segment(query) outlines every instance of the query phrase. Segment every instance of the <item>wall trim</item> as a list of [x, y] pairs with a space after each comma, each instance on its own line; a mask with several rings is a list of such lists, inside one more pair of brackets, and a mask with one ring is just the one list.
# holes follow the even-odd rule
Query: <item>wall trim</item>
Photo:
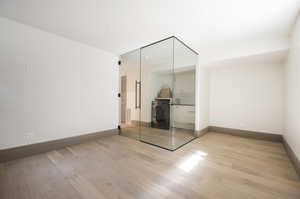
[[290, 146], [284, 137], [283, 138], [283, 144], [286, 151], [288, 155], [288, 156], [290, 159], [300, 179], [300, 162], [295, 153]]
[[131, 123], [135, 126], [147, 127], [151, 127], [151, 122], [139, 121], [135, 120], [131, 120]]
[[[53, 150], [59, 149], [68, 146], [82, 143], [88, 141], [100, 138], [105, 136], [118, 135], [119, 133], [118, 129], [113, 129], [92, 133], [55, 140], [23, 146], [0, 150], [0, 162], [5, 162], [29, 156], [47, 152]], [[238, 136], [248, 138], [271, 141], [276, 142], [282, 142], [287, 153], [299, 177], [300, 177], [300, 162], [292, 149], [288, 143], [282, 135], [266, 133], [244, 130], [228, 128], [212, 126], [207, 127], [202, 129], [203, 130], [196, 131], [198, 137], [202, 136], [209, 132], [213, 132], [229, 134], [234, 136]]]
[[100, 138], [104, 136], [116, 135], [120, 133], [119, 132], [118, 129], [110, 129], [112, 130], [108, 130], [92, 133], [76, 136], [60, 139], [44, 142], [27, 145], [23, 146], [6, 149], [0, 150], [0, 162], [5, 162], [29, 156], [47, 152], [53, 150], [59, 149], [68, 146], [82, 143], [83, 142], [92, 140]]
[[279, 134], [275, 134], [262, 132], [252, 131], [237, 129], [221, 127], [213, 126], [209, 126], [209, 131], [212, 132], [224, 133], [236, 136], [261, 140], [264, 140], [276, 142], [283, 142], [283, 136]]
[[209, 127], [205, 127], [207, 128], [203, 128], [202, 130], [195, 131], [196, 135], [196, 137], [200, 137], [205, 135], [205, 134], [209, 132]]
[[235, 136], [237, 136], [254, 139], [271, 141], [274, 142], [278, 142], [282, 143], [289, 158], [294, 167], [297, 174], [298, 174], [300, 180], [300, 162], [295, 153], [290, 146], [284, 137], [284, 136], [278, 134], [274, 134], [261, 132], [252, 131], [236, 129], [228, 128], [213, 126], [209, 126], [208, 128], [208, 132], [214, 132], [228, 134]]

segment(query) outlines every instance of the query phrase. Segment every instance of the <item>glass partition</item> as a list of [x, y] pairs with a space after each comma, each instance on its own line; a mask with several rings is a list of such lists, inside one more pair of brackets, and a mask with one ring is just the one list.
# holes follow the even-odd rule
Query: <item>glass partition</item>
[[175, 38], [174, 41], [174, 71], [173, 75], [174, 81], [174, 86], [173, 88], [174, 92], [173, 97], [172, 112], [173, 120], [172, 126], [174, 143], [173, 150], [187, 143], [195, 138], [195, 83], [197, 59], [197, 55], [192, 50], [179, 40]]
[[120, 125], [121, 129], [120, 133], [125, 136], [139, 140], [140, 128], [139, 122], [140, 120], [140, 111], [138, 102], [140, 94], [140, 49], [133, 51], [129, 52], [120, 56], [121, 65], [119, 73], [120, 79], [120, 96], [121, 94], [120, 101]]
[[172, 149], [173, 145], [172, 142], [171, 125], [172, 121], [170, 104], [172, 103], [173, 87], [173, 38], [171, 38], [142, 48], [141, 49], [141, 110], [140, 119], [141, 123], [140, 140], [152, 144], [168, 149]]
[[197, 61], [197, 54], [182, 42], [175, 37], [170, 37], [121, 56], [122, 63], [120, 72], [121, 92], [121, 134], [154, 145], [170, 150], [174, 150], [187, 143], [195, 138], [195, 72]]

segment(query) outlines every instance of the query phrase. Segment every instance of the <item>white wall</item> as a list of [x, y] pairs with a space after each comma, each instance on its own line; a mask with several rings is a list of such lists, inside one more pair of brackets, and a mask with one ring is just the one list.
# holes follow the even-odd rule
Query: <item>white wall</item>
[[67, 137], [116, 128], [118, 123], [118, 101], [117, 97], [118, 87], [118, 74], [117, 57], [107, 52], [42, 31], [4, 18], [0, 18], [0, 119], [0, 149], [2, 149]]
[[300, 50], [300, 22], [299, 18], [294, 28], [291, 40], [289, 55], [285, 67], [285, 92], [286, 90], [285, 97], [286, 95], [285, 104], [286, 111], [285, 114], [285, 132], [284, 136], [287, 141], [300, 160], [300, 56], [299, 58]]
[[[202, 130], [208, 127], [209, 125], [209, 103], [210, 105], [209, 98], [209, 92], [210, 94], [209, 87], [209, 78], [210, 78], [208, 69], [203, 67], [199, 64], [196, 67], [196, 88], [195, 86], [196, 92], [196, 108], [195, 112], [196, 112], [195, 119], [195, 123], [196, 123], [195, 128], [197, 131]], [[201, 60], [201, 55], [199, 58], [199, 63]]]
[[223, 67], [218, 67], [210, 69], [210, 112], [209, 114], [210, 126], [214, 126], [247, 130], [278, 134], [282, 134], [283, 130], [283, 67], [280, 65], [266, 65], [259, 64], [255, 65], [239, 65]]

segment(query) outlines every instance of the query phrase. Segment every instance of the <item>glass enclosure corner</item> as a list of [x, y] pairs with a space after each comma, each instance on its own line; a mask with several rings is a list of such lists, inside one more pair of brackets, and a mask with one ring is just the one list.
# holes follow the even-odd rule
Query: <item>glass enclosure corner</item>
[[121, 56], [122, 62], [122, 68], [120, 72], [121, 102], [121, 134], [126, 136], [133, 137], [141, 141], [161, 147], [170, 150], [174, 150], [187, 143], [195, 138], [195, 78], [197, 59], [197, 54], [183, 43], [175, 37], [172, 37], [149, 45]]

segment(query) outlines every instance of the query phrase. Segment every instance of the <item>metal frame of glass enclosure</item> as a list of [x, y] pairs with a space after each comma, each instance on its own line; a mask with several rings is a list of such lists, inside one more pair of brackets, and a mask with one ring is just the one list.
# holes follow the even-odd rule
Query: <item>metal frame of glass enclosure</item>
[[197, 59], [198, 53], [174, 36], [167, 38], [142, 47], [139, 49], [125, 54], [121, 56], [121, 75], [126, 81], [126, 88], [123, 94], [124, 100], [126, 94], [126, 102], [121, 100], [125, 107], [121, 108], [122, 114], [125, 119], [123, 117], [124, 124], [121, 124], [121, 135], [132, 137], [143, 142], [173, 151], [188, 143], [196, 138], [195, 127], [195, 82]]

